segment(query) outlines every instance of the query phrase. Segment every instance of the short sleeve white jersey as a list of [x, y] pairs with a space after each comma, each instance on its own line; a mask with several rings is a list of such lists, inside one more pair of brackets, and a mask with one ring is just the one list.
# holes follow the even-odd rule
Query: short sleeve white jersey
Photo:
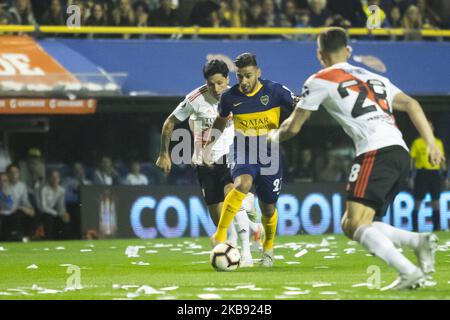
[[323, 105], [327, 111], [342, 127], [345, 132], [351, 137], [355, 145], [357, 155], [389, 146], [398, 145], [408, 150], [401, 133], [396, 124], [393, 114], [392, 103], [395, 95], [401, 91], [386, 78], [359, 67], [354, 66], [347, 63], [338, 63], [311, 76], [305, 83], [297, 107], [308, 110], [314, 111], [318, 110], [319, 106]]
[[[180, 121], [184, 121], [189, 118], [189, 125], [194, 138], [194, 150], [192, 158], [193, 164], [202, 166], [203, 148], [209, 137], [209, 130], [218, 115], [218, 101], [210, 94], [206, 84], [190, 92], [185, 98], [175, 109], [172, 114]], [[212, 148], [213, 156], [213, 160], [217, 162], [225, 155], [229, 153], [230, 146], [233, 142], [234, 136], [234, 129], [232, 120], [230, 118], [224, 131]]]

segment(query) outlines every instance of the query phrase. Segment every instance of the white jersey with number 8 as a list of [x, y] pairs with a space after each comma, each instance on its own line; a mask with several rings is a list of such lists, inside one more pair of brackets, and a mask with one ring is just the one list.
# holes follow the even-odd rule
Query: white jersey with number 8
[[321, 104], [326, 108], [327, 112], [342, 126], [344, 130], [354, 141], [357, 155], [394, 145], [399, 145], [408, 150], [401, 133], [397, 126], [393, 115], [392, 102], [395, 95], [401, 91], [386, 78], [359, 67], [353, 66], [347, 63], [338, 63], [313, 75], [305, 82], [302, 94], [296, 107], [316, 112]]

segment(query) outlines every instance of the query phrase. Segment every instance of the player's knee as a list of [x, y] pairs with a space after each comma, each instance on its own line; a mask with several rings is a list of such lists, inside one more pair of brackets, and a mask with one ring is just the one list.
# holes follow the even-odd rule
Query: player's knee
[[250, 179], [239, 179], [239, 181], [236, 181], [235, 186], [236, 189], [241, 192], [246, 194], [251, 190], [252, 184], [252, 180]]

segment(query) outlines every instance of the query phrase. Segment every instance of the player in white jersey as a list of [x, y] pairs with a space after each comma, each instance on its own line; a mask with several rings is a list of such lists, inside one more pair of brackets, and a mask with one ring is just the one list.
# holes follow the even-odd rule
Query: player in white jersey
[[[194, 137], [194, 150], [191, 163], [196, 167], [198, 178], [211, 218], [216, 226], [219, 220], [223, 201], [225, 196], [232, 187], [232, 181], [226, 158], [234, 138], [234, 130], [232, 121], [229, 121], [227, 127], [212, 150], [212, 157], [215, 165], [209, 166], [204, 165], [203, 156], [204, 145], [209, 136], [208, 132], [218, 114], [218, 101], [222, 92], [228, 88], [229, 80], [228, 75], [229, 71], [227, 66], [222, 60], [211, 60], [204, 65], [203, 72], [206, 84], [194, 90], [180, 103], [166, 120], [162, 129], [160, 154], [156, 163], [167, 175], [170, 171], [172, 163], [169, 154], [170, 137], [175, 126], [189, 118], [189, 125]], [[253, 265], [250, 249], [249, 236], [252, 230], [254, 237], [254, 241], [259, 241], [262, 229], [261, 225], [249, 220], [247, 212], [251, 214], [255, 211], [253, 195], [249, 194], [235, 219], [234, 228], [229, 229], [231, 242], [236, 243], [237, 237], [241, 240], [241, 252], [242, 258], [240, 266], [245, 267]]]
[[[334, 117], [353, 140], [357, 151], [357, 155], [348, 180], [346, 209], [342, 221], [343, 231], [348, 237], [357, 241], [371, 253], [382, 259], [400, 273], [399, 279], [384, 289], [409, 289], [418, 287], [425, 282], [425, 275], [434, 271], [434, 255], [438, 238], [432, 234], [422, 234], [401, 230], [380, 222], [373, 222], [375, 217], [381, 218], [399, 190], [400, 184], [408, 175], [410, 159], [406, 145], [399, 130], [395, 124], [393, 110], [407, 112], [414, 125], [427, 143], [431, 163], [439, 163], [445, 159], [437, 146], [431, 129], [419, 103], [401, 91], [386, 78], [346, 63], [351, 54], [351, 50], [347, 45], [347, 35], [342, 28], [329, 28], [318, 36], [318, 59], [325, 68], [312, 76], [305, 83], [302, 94], [291, 116], [283, 123], [279, 129], [270, 133], [271, 142], [281, 142], [297, 134], [312, 112], [318, 109], [321, 105]], [[394, 247], [412, 247], [417, 257], [420, 268], [413, 264]]]

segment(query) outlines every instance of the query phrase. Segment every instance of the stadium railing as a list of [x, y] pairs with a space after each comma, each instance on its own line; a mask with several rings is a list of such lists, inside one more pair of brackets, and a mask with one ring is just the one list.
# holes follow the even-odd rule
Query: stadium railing
[[[26, 26], [18, 25], [4, 25], [0, 27], [0, 32], [12, 32], [35, 33], [45, 34], [48, 33], [53, 34], [57, 33], [74, 34], [132, 34], [165, 35], [175, 34], [186, 35], [281, 35], [317, 35], [326, 28], [221, 28], [187, 27], [95, 27], [83, 26], [79, 27], [65, 26], [37, 26], [30, 25]], [[348, 32], [350, 36], [403, 36], [412, 33], [419, 33], [424, 37], [450, 37], [450, 30], [422, 29], [424, 30], [384, 29], [349, 28]]]

